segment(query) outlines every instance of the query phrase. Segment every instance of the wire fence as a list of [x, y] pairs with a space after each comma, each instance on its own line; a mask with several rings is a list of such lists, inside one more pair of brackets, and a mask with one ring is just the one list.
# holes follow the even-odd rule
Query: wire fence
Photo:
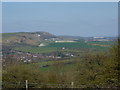
[[66, 83], [33, 83], [26, 81], [28, 82], [15, 82], [17, 83], [9, 82], [2, 82], [2, 87], [5, 88], [79, 88], [79, 87], [83, 88], [86, 86], [82, 85], [75, 85], [75, 83], [74, 82]]
[[37, 83], [33, 82], [35, 83], [28, 82], [27, 80], [24, 82], [2, 82], [1, 84], [3, 89], [4, 88], [118, 88], [118, 86], [114, 86], [114, 85], [110, 87], [108, 84], [108, 86], [106, 85], [107, 86], [101, 85], [90, 85], [92, 84], [85, 85], [81, 85], [74, 83], [76, 82], [72, 82], [58, 83]]

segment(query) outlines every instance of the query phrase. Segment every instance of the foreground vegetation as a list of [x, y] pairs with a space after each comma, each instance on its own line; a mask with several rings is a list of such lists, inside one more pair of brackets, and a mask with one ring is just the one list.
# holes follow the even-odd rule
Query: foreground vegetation
[[[83, 55], [81, 56], [83, 57], [77, 57], [65, 60], [53, 61], [39, 63], [29, 64], [16, 64], [15, 62], [7, 65], [7, 66], [3, 68], [3, 88], [25, 88], [25, 80], [28, 80], [29, 82], [29, 87], [36, 88], [46, 88], [67, 87], [71, 88], [71, 82], [74, 82], [74, 86], [73, 87], [85, 88], [89, 87], [94, 88], [114, 88], [119, 86], [120, 84], [118, 79], [119, 73], [119, 69], [120, 57], [118, 56], [120, 53], [119, 47], [120, 43], [120, 41], [118, 41], [118, 44], [113, 46], [110, 51], [106, 53], [102, 52], [89, 52]], [[58, 87], [58, 84], [62, 84], [61, 86], [59, 85]], [[55, 84], [57, 85], [52, 85]]]

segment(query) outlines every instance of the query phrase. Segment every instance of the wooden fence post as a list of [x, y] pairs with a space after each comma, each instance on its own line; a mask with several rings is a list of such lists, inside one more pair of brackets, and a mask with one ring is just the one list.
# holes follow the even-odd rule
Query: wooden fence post
[[26, 90], [28, 90], [28, 80], [26, 80]]
[[71, 82], [72, 89], [74, 86], [74, 82]]

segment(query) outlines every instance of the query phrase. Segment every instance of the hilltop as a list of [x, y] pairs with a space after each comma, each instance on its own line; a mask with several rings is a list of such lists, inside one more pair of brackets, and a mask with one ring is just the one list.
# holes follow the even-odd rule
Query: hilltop
[[56, 36], [50, 33], [46, 32], [19, 32], [17, 33], [3, 33], [2, 35], [3, 39], [2, 37], [2, 43], [5, 44], [9, 44], [7, 43], [12, 44], [16, 43], [21, 44], [26, 44], [33, 45], [37, 45], [41, 42], [47, 39], [56, 38]]

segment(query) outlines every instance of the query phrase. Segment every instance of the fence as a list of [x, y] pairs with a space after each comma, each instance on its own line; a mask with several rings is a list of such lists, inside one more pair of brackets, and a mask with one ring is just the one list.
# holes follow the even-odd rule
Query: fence
[[[111, 88], [109, 86], [105, 86], [99, 85], [101, 86], [97, 85], [90, 85], [92, 84], [86, 85], [79, 85], [73, 82], [59, 83], [34, 83], [36, 82], [32, 83], [27, 80], [23, 82], [15, 82], [17, 83], [11, 82], [2, 82], [2, 88], [26, 88], [26, 90], [28, 90], [30, 88], [72, 88], [70, 89], [74, 88], [72, 89], [77, 88]], [[117, 88], [117, 87], [118, 86], [114, 87]]]
[[27, 81], [29, 80], [24, 81], [26, 82], [19, 82], [15, 83], [11, 82], [2, 82], [3, 89], [4, 88], [74, 88], [74, 82], [68, 83], [48, 83], [50, 84], [46, 83], [32, 83]]

